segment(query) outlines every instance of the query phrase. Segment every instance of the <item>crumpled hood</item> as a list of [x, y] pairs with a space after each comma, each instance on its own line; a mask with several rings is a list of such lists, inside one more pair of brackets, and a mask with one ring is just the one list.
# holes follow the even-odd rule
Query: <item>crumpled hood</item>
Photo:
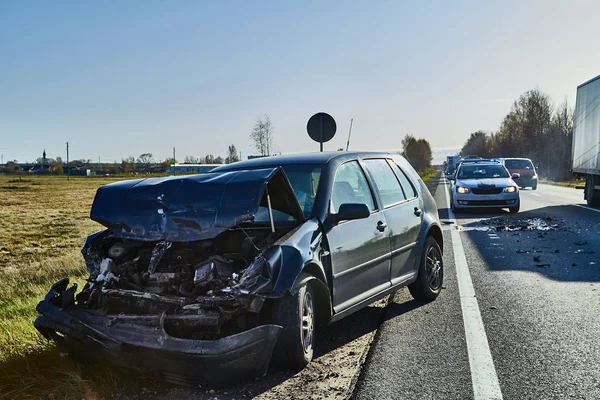
[[515, 186], [514, 181], [510, 178], [495, 178], [491, 179], [470, 179], [456, 180], [456, 185], [468, 188], [489, 187], [500, 187]]
[[268, 207], [266, 192], [268, 190], [272, 208], [292, 216], [300, 222], [304, 222], [304, 216], [283, 169], [279, 168], [267, 168], [265, 169], [219, 172], [196, 175], [130, 180], [112, 183], [98, 189], [90, 213], [91, 219], [107, 227], [118, 237], [147, 241], [193, 241], [211, 239], [226, 230], [246, 221], [252, 221], [260, 206]]

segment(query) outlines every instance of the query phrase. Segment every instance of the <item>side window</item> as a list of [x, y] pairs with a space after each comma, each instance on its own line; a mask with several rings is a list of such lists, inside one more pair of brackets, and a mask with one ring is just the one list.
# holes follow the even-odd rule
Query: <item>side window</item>
[[389, 162], [392, 167], [398, 178], [403, 189], [407, 199], [413, 198], [417, 196], [416, 192], [413, 186], [410, 182], [406, 175], [394, 162]]
[[372, 176], [382, 200], [384, 207], [403, 201], [406, 199], [399, 182], [396, 176], [385, 159], [370, 159], [365, 161], [365, 163]]
[[333, 188], [332, 192], [331, 201], [333, 212], [338, 212], [340, 204], [349, 203], [363, 203], [367, 205], [372, 212], [375, 208], [374, 201], [365, 176], [357, 161], [352, 161], [342, 165], [337, 169], [333, 184]]

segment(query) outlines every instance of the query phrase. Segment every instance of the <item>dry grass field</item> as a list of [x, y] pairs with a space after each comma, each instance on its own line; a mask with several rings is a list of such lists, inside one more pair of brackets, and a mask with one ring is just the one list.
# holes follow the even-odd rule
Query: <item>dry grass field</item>
[[0, 399], [9, 398], [73, 398], [80, 399], [109, 397], [123, 383], [122, 379], [99, 366], [81, 368], [68, 358], [61, 357], [57, 349], [37, 333], [32, 323], [36, 316], [35, 306], [44, 295], [52, 283], [67, 276], [81, 283], [87, 275], [80, 251], [85, 236], [103, 227], [89, 219], [89, 210], [97, 188], [110, 182], [112, 178], [95, 178], [79, 177], [68, 180], [64, 177], [30, 177], [0, 176]]

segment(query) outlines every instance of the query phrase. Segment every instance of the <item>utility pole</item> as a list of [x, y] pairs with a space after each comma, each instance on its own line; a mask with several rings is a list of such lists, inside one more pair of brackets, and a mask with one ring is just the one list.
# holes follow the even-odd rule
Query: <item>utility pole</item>
[[173, 148], [173, 162], [175, 165], [176, 161], [176, 150], [174, 146]]
[[67, 160], [66, 164], [67, 170], [67, 177], [68, 181], [70, 179], [69, 174], [69, 144], [70, 143], [66, 142]]

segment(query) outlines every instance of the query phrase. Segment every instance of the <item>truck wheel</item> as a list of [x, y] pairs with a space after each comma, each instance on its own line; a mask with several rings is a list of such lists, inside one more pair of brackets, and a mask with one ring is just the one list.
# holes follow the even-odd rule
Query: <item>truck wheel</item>
[[595, 190], [595, 185], [597, 180], [594, 175], [588, 175], [586, 180], [585, 193], [585, 197], [587, 201], [587, 205], [591, 207], [596, 207], [600, 206], [600, 190]]
[[416, 300], [432, 301], [437, 298], [441, 290], [443, 282], [443, 264], [442, 253], [439, 245], [433, 237], [428, 236], [425, 241], [424, 247], [418, 273], [417, 280], [408, 286], [409, 291]]
[[295, 294], [289, 293], [282, 298], [276, 301], [273, 308], [272, 323], [283, 326], [283, 330], [277, 342], [273, 355], [273, 359], [278, 366], [287, 369], [299, 370], [303, 368], [312, 360], [313, 354], [315, 320], [315, 310], [316, 308], [314, 291], [310, 280], [301, 285], [297, 290]]

